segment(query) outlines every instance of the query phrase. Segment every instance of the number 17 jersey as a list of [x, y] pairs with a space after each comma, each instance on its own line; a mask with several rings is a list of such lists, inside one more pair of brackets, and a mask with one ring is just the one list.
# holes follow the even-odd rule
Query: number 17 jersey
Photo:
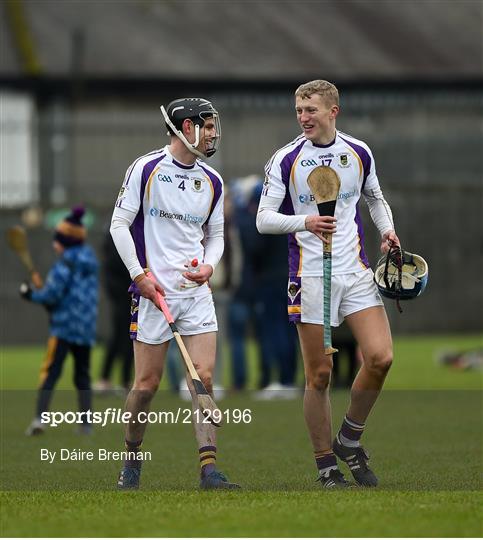
[[[369, 268], [369, 263], [364, 250], [364, 233], [358, 205], [361, 196], [377, 198], [383, 198], [376, 173], [374, 159], [368, 146], [363, 142], [341, 132], [337, 131], [334, 141], [327, 145], [316, 145], [302, 135], [275, 153], [264, 169], [266, 174], [262, 197], [279, 198], [281, 204], [279, 212], [286, 215], [305, 215], [318, 214], [317, 205], [306, 181], [311, 171], [318, 166], [323, 165], [329, 166], [335, 170], [340, 178], [341, 184], [335, 211], [337, 230], [333, 236], [332, 251], [332, 271], [333, 275], [353, 273]], [[308, 230], [288, 234], [289, 254], [289, 273], [290, 277], [301, 276], [323, 276], [323, 248], [322, 241]]]

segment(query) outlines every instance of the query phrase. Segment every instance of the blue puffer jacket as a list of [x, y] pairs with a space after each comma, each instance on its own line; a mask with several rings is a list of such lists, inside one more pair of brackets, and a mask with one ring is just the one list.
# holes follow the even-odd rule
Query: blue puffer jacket
[[98, 262], [92, 248], [86, 245], [67, 248], [59, 259], [50, 270], [43, 288], [32, 292], [31, 300], [46, 306], [50, 312], [50, 334], [67, 341], [81, 345], [93, 345], [95, 341], [96, 325], [98, 306]]

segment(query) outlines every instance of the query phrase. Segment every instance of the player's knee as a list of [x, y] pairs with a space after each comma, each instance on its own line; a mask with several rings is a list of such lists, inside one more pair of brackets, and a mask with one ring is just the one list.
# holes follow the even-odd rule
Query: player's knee
[[314, 390], [323, 391], [327, 389], [330, 383], [331, 378], [332, 366], [323, 366], [313, 370], [306, 375], [306, 388]]
[[132, 389], [136, 391], [141, 392], [148, 394], [154, 394], [157, 390], [161, 379], [157, 376], [149, 376], [147, 377], [143, 377], [135, 381]]
[[391, 367], [393, 358], [392, 351], [387, 351], [378, 353], [372, 356], [369, 361], [369, 369], [379, 375], [384, 376], [386, 375]]

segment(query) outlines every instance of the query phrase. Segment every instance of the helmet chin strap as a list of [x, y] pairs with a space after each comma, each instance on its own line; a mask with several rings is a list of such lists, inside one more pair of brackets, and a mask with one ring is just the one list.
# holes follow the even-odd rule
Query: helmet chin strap
[[200, 128], [198, 124], [194, 124], [195, 128], [195, 142], [191, 143], [187, 140], [183, 133], [174, 126], [166, 112], [164, 106], [160, 106], [160, 109], [163, 115], [165, 121], [171, 129], [176, 135], [183, 143], [189, 151], [201, 158], [206, 158], [207, 156], [198, 150], [197, 147], [199, 145], [200, 137]]

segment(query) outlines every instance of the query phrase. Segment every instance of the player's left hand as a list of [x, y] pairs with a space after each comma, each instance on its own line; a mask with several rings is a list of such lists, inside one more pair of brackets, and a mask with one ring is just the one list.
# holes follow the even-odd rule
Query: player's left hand
[[400, 247], [400, 242], [394, 230], [391, 230], [387, 232], [382, 236], [381, 245], [381, 253], [386, 254], [389, 250], [391, 246], [396, 246]]
[[194, 282], [200, 286], [207, 282], [213, 273], [213, 267], [208, 264], [200, 264], [198, 272], [185, 272], [181, 275], [187, 279]]
[[28, 282], [24, 282], [20, 285], [19, 290], [19, 292], [22, 298], [26, 300], [31, 300], [32, 293], [32, 289], [29, 283]]
[[39, 272], [38, 272], [34, 270], [31, 274], [31, 280], [33, 284], [36, 289], [41, 289], [43, 285], [42, 277], [40, 276]]

